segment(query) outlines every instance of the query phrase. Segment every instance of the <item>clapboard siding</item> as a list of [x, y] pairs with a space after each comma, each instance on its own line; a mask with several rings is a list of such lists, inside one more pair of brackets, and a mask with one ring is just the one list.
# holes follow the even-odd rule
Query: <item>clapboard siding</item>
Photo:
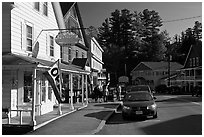
[[[56, 20], [51, 2], [48, 2], [48, 16], [43, 15], [42, 7], [42, 3], [41, 1], [40, 8], [40, 12], [34, 9], [34, 3], [32, 2], [16, 2], [14, 3], [16, 7], [11, 11], [11, 45], [12, 45], [11, 49], [13, 53], [24, 54], [26, 54], [30, 52], [26, 52], [24, 46], [25, 48], [25, 42], [23, 42], [23, 35], [25, 35], [26, 22], [32, 24], [33, 28], [33, 42], [35, 41], [37, 37], [43, 29], [58, 29], [58, 26]], [[57, 35], [58, 31], [43, 31], [37, 40], [39, 43], [39, 49], [38, 58], [50, 60], [51, 58], [47, 53], [47, 47], [49, 43], [49, 41], [48, 37], [50, 34], [54, 37]], [[55, 59], [56, 59], [60, 58], [60, 47], [55, 42], [55, 52], [54, 50], [55, 55]]]

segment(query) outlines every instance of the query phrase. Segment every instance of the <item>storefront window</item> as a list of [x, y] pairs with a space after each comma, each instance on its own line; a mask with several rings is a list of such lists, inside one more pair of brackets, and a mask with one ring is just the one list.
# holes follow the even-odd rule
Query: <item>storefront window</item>
[[42, 87], [42, 97], [41, 98], [42, 102], [45, 102], [46, 100], [46, 87], [45, 78], [46, 77], [42, 76], [41, 89]]
[[24, 72], [24, 102], [31, 102], [32, 100], [32, 72]]
[[49, 82], [48, 85], [48, 98], [51, 102], [52, 98], [52, 88]]

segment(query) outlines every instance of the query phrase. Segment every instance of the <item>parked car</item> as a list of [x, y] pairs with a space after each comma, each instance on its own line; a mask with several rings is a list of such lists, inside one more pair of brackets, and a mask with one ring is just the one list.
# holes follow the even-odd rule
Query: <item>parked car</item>
[[157, 118], [157, 106], [155, 102], [155, 100], [156, 98], [151, 95], [151, 93], [144, 91], [140, 91], [142, 92], [130, 92], [126, 94], [123, 100], [122, 105], [122, 115], [123, 119], [125, 119], [136, 116], [137, 117], [144, 117], [153, 116], [153, 118]]
[[144, 91], [146, 91], [152, 94], [153, 96], [153, 91], [151, 89], [148, 85], [135, 85], [131, 87], [129, 91], [130, 92]]

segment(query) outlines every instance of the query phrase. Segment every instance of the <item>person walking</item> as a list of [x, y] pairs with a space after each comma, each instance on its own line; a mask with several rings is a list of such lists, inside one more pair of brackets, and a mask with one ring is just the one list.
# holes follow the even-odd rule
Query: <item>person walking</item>
[[100, 91], [99, 90], [99, 86], [97, 85], [94, 89], [93, 91], [94, 95], [95, 102], [98, 102]]
[[103, 85], [103, 98], [104, 102], [107, 102], [108, 92], [108, 85]]

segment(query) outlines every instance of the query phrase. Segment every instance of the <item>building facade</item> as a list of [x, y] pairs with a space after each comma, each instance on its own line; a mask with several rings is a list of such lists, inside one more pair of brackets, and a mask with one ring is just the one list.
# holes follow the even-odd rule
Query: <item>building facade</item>
[[105, 84], [106, 82], [106, 71], [107, 70], [103, 69], [103, 64], [104, 64], [102, 60], [102, 55], [104, 51], [103, 50], [97, 41], [94, 37], [90, 37], [88, 36], [89, 43], [90, 47], [89, 49], [90, 59], [91, 77], [91, 83], [93, 87], [93, 88], [97, 85], [101, 86]]
[[[58, 27], [54, 13], [51, 3], [46, 2], [42, 3], [38, 2], [34, 3], [3, 3], [3, 11], [2, 24], [4, 29], [2, 30], [3, 34], [2, 47], [3, 60], [2, 73], [3, 98], [2, 103], [3, 101], [2, 107], [7, 107], [13, 109], [31, 109], [32, 101], [32, 85], [33, 73], [40, 64], [37, 63], [37, 60], [42, 60], [46, 61], [50, 64], [60, 58], [60, 46], [55, 43], [54, 39], [57, 32], [40, 32], [44, 29], [54, 29], [58, 28]], [[38, 91], [36, 94], [36, 114], [39, 115], [49, 112], [53, 110], [53, 104], [56, 102], [52, 93], [51, 86], [42, 74], [42, 71], [38, 70], [37, 69], [36, 76], [38, 79], [36, 87]], [[18, 113], [12, 112], [12, 115], [14, 116]], [[37, 36], [41, 33], [40, 37], [37, 40]]]
[[[132, 80], [132, 84], [146, 84], [150, 85], [151, 88], [155, 88], [157, 85], [164, 84], [163, 82], [163, 78], [168, 76], [168, 62], [140, 62], [131, 72]], [[183, 66], [175, 62], [170, 62], [170, 75], [173, 75], [178, 73]]]
[[[87, 77], [90, 73], [90, 72], [68, 63], [64, 62], [64, 58], [62, 55], [62, 46], [56, 43], [55, 39], [61, 29], [66, 29], [64, 24], [65, 24], [62, 14], [60, 4], [56, 2], [3, 2], [2, 5], [2, 73], [2, 108], [8, 108], [11, 112], [11, 117], [14, 117], [23, 111], [25, 115], [31, 115], [31, 125], [36, 125], [35, 116], [40, 115], [53, 111], [53, 106], [57, 103], [51, 85], [43, 74], [45, 72], [49, 70], [51, 65], [59, 59], [61, 63], [59, 65], [60, 69], [63, 74], [64, 84], [66, 86], [69, 98], [68, 103], [70, 103], [73, 110], [73, 91], [74, 75], [80, 75], [80, 79], [79, 81], [82, 95], [81, 99], [81, 103], [85, 103], [85, 95], [87, 104], [88, 91], [87, 86]], [[86, 52], [83, 56], [87, 56]], [[73, 43], [66, 43], [69, 45]]]
[[195, 87], [202, 87], [202, 46], [200, 45], [191, 45], [190, 49], [186, 58], [186, 60], [180, 74], [175, 76], [170, 79], [170, 81], [174, 82], [174, 85], [179, 85], [179, 87], [181, 87], [184, 92], [191, 92], [193, 91]]

